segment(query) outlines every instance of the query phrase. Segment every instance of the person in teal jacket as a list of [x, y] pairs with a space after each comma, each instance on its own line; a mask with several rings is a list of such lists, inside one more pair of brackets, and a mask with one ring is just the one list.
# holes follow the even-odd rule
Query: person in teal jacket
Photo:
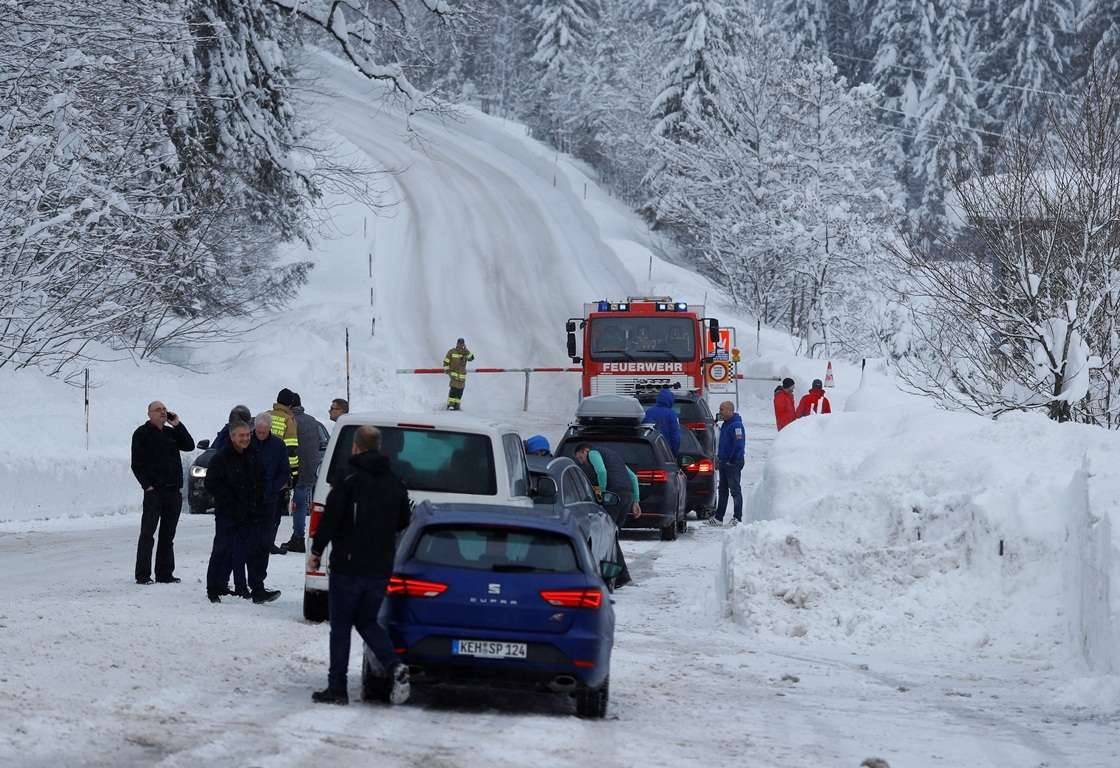
[[[603, 508], [611, 516], [620, 532], [628, 513], [637, 518], [641, 513], [639, 502], [640, 492], [637, 476], [633, 473], [617, 453], [606, 447], [595, 448], [586, 442], [576, 446], [574, 457], [590, 480], [601, 502], [604, 490], [613, 493], [618, 497], [612, 504], [602, 504]], [[617, 536], [616, 539], [616, 559], [622, 570], [616, 581], [616, 587], [632, 582]]]

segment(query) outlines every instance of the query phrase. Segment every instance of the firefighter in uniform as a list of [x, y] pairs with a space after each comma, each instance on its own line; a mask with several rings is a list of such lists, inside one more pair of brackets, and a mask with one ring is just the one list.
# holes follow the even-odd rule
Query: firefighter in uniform
[[298, 428], [295, 415], [292, 409], [296, 402], [295, 394], [285, 387], [278, 394], [272, 409], [272, 434], [283, 440], [287, 450], [290, 478], [288, 489], [281, 493], [275, 512], [275, 522], [271, 554], [286, 554], [286, 545], [279, 546], [275, 545], [275, 535], [279, 528], [280, 518], [290, 502], [290, 489], [295, 487], [299, 475]]
[[449, 392], [447, 404], [447, 410], [459, 410], [465, 385], [467, 369], [467, 363], [474, 360], [474, 355], [467, 349], [464, 338], [459, 338], [455, 347], [449, 350], [445, 356], [442, 367], [449, 377]]

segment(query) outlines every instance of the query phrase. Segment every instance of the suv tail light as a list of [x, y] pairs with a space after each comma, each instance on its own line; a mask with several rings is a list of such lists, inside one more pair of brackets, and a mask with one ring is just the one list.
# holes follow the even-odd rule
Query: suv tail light
[[449, 588], [446, 584], [397, 576], [392, 576], [387, 587], [387, 594], [391, 595], [408, 597], [425, 598], [437, 597], [445, 592]]
[[685, 471], [689, 473], [706, 474], [710, 474], [714, 471], [713, 464], [710, 460], [705, 458], [690, 464], [685, 467]]
[[685, 422], [683, 426], [689, 430], [706, 431], [709, 425], [708, 422], [702, 421]]
[[653, 483], [668, 483], [668, 473], [662, 469], [653, 469], [651, 470], [636, 470], [635, 474], [640, 482]]
[[597, 609], [601, 607], [603, 595], [600, 589], [574, 589], [572, 590], [544, 590], [540, 592], [541, 597], [551, 605], [559, 607]]
[[310, 515], [308, 523], [308, 536], [313, 539], [316, 534], [318, 526], [321, 520], [325, 510], [325, 505], [313, 502], [310, 506]]

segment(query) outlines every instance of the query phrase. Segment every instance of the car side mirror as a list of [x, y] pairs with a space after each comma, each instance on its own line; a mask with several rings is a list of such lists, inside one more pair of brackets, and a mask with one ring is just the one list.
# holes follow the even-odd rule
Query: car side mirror
[[602, 577], [605, 581], [609, 581], [621, 575], [623, 569], [621, 564], [611, 561], [600, 561], [600, 572]]
[[551, 477], [543, 476], [537, 480], [536, 498], [551, 500], [557, 498], [557, 488], [554, 480]]
[[197, 442], [196, 445], [199, 450], [205, 450], [210, 449], [211, 441], [207, 439], [202, 440]]
[[604, 491], [602, 494], [602, 504], [605, 506], [612, 506], [618, 504], [620, 500], [619, 494], [609, 491]]

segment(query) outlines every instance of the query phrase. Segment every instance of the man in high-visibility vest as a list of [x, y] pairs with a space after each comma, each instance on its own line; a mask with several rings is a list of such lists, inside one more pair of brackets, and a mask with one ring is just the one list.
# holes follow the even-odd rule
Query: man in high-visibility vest
[[280, 518], [290, 502], [290, 489], [295, 487], [299, 475], [298, 430], [297, 422], [292, 407], [296, 404], [295, 394], [285, 387], [278, 394], [272, 409], [272, 434], [282, 439], [286, 447], [290, 474], [290, 481], [287, 489], [281, 494], [275, 516], [271, 554], [286, 554], [286, 548], [275, 544], [275, 535], [279, 528]]
[[449, 350], [445, 356], [443, 363], [443, 369], [450, 379], [447, 406], [447, 410], [459, 410], [465, 385], [467, 369], [467, 363], [474, 360], [474, 355], [467, 349], [464, 338], [459, 338], [455, 347]]

